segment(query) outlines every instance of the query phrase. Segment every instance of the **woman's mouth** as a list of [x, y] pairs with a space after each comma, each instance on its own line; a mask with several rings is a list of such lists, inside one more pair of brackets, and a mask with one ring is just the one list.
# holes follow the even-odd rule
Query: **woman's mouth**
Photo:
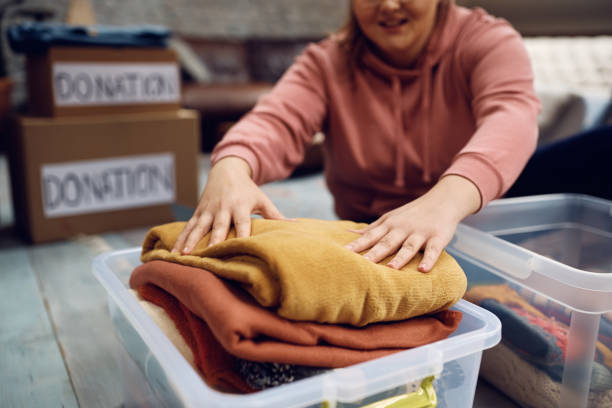
[[384, 29], [390, 31], [394, 31], [399, 29], [408, 22], [408, 18], [403, 18], [405, 19], [391, 20], [384, 20], [379, 22], [378, 24]]

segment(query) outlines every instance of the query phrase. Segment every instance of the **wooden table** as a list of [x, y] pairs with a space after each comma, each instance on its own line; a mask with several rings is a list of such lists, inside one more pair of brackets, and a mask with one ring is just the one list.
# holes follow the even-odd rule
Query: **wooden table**
[[[6, 159], [0, 155], [0, 407], [123, 407], [123, 386], [118, 364], [114, 357], [118, 343], [115, 337], [107, 308], [106, 292], [91, 273], [91, 260], [102, 252], [139, 246], [149, 226], [138, 229], [74, 237], [64, 241], [35, 245], [29, 245], [14, 234], [12, 226], [13, 218]], [[318, 174], [266, 186], [264, 190], [286, 216], [333, 219], [332, 200], [325, 188], [322, 176]], [[485, 383], [479, 382], [475, 406], [517, 407]], [[200, 165], [200, 178], [202, 187], [209, 167], [208, 157], [203, 155]]]

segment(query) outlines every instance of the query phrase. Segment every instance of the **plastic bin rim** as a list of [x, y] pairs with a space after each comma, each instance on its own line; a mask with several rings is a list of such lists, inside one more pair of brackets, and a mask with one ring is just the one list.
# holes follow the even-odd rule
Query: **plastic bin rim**
[[[176, 390], [188, 401], [195, 402], [205, 397], [214, 398], [216, 406], [239, 406], [253, 402], [260, 406], [261, 399], [272, 398], [271, 403], [279, 390], [284, 390], [284, 393], [312, 391], [322, 388], [329, 388], [328, 379], [334, 376], [335, 371], [293, 383], [247, 395], [228, 395], [204, 386], [201, 380], [177, 351], [163, 334], [142, 308], [136, 311], [139, 316], [134, 316], [128, 305], [137, 305], [137, 300], [131, 294], [107, 264], [111, 258], [132, 255], [140, 251], [139, 247], [106, 252], [96, 256], [92, 263], [93, 274], [106, 290], [134, 327], [139, 328], [145, 342], [175, 383], [184, 385]], [[481, 327], [469, 333], [465, 333], [418, 348], [403, 351], [381, 358], [385, 359], [409, 359], [422, 353], [417, 351], [432, 350], [439, 355], [438, 365], [493, 347], [501, 340], [501, 323], [495, 315], [488, 311], [461, 299], [454, 307], [479, 319], [483, 323]], [[381, 359], [376, 359], [342, 369], [346, 370], [374, 364]], [[185, 374], [184, 369], [190, 373], [186, 376], [182, 374], [179, 382], [177, 372]], [[336, 382], [333, 387], [339, 388], [344, 385]], [[381, 378], [368, 378], [371, 383]], [[444, 345], [444, 350], [438, 350], [440, 343]], [[417, 370], [424, 367], [410, 367]], [[305, 384], [309, 385], [308, 389], [304, 389]], [[427, 367], [433, 365], [427, 361]], [[180, 370], [173, 371], [177, 366]], [[158, 335], [155, 339], [152, 333]]]
[[[557, 271], [563, 273], [560, 275], [542, 274], [550, 278], [577, 288], [595, 291], [612, 292], [612, 272], [608, 273], [594, 272], [577, 268], [563, 263], [517, 245], [498, 237], [491, 232], [485, 231], [469, 225], [465, 223], [461, 223], [457, 230], [457, 236], [461, 236], [461, 229], [469, 231], [476, 232], [483, 237], [486, 236], [488, 240], [494, 241], [501, 247], [514, 248], [523, 253], [531, 256], [535, 259], [542, 263], [554, 266]], [[486, 214], [489, 207], [501, 208], [517, 204], [535, 202], [539, 202], [544, 199], [549, 202], [554, 201], [566, 201], [570, 203], [576, 203], [581, 202], [609, 208], [610, 216], [612, 216], [612, 202], [607, 200], [582, 194], [565, 193], [561, 194], [551, 194], [508, 198], [504, 198], [492, 201], [481, 212], [481, 214]], [[467, 255], [477, 258], [473, 253]], [[534, 271], [538, 273], [543, 273], [540, 271]]]
[[495, 199], [488, 203], [480, 212], [486, 212], [487, 208], [491, 207], [511, 205], [518, 203], [525, 203], [542, 201], [544, 200], [549, 201], [588, 202], [606, 206], [612, 206], [612, 202], [601, 198], [584, 194], [572, 193], [556, 193], [552, 194], [544, 194], [527, 196], [504, 198]]
[[[576, 283], [569, 279], [560, 279], [560, 276], [546, 275], [551, 278], [569, 284], [578, 288], [603, 291], [610, 291], [601, 289], [602, 285], [612, 284], [612, 273], [607, 273], [595, 272], [579, 269], [556, 260], [537, 253], [524, 248], [519, 245], [509, 242], [490, 233], [465, 224], [459, 224], [456, 235], [461, 236], [462, 230], [471, 230], [486, 235], [488, 239], [492, 240], [503, 246], [513, 247], [541, 261], [558, 267], [568, 272], [567, 276], [574, 274], [578, 277], [586, 277], [591, 284], [589, 286]], [[472, 253], [467, 255], [474, 256]], [[538, 271], [536, 273], [542, 273]]]

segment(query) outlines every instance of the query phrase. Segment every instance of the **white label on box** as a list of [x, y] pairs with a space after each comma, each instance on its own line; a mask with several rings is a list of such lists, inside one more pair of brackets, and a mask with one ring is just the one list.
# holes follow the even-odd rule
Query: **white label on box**
[[44, 215], [48, 218], [156, 205], [174, 202], [176, 189], [174, 155], [170, 153], [157, 154], [51, 164], [41, 165], [41, 183]]
[[55, 106], [102, 105], [129, 104], [140, 103], [168, 103], [179, 102], [180, 92], [179, 73], [177, 63], [76, 63], [58, 62], [53, 64], [53, 87]]

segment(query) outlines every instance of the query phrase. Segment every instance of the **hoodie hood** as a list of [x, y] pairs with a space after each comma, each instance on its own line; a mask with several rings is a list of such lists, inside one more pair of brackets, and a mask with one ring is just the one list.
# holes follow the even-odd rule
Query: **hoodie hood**
[[422, 178], [425, 183], [431, 183], [430, 146], [431, 92], [432, 71], [439, 62], [444, 54], [449, 52], [461, 26], [455, 23], [456, 14], [449, 12], [454, 4], [453, 0], [442, 0], [439, 5], [435, 24], [428, 42], [423, 51], [416, 61], [413, 67], [408, 69], [396, 68], [384, 62], [370, 49], [366, 48], [361, 58], [364, 68], [388, 80], [392, 91], [392, 98], [391, 102], [396, 128], [396, 162], [394, 185], [398, 187], [405, 187], [404, 177], [405, 159], [401, 147], [404, 134], [402, 96], [402, 81], [412, 81], [418, 78], [420, 85], [420, 98], [424, 114], [420, 115], [420, 132], [422, 151], [423, 169]]

